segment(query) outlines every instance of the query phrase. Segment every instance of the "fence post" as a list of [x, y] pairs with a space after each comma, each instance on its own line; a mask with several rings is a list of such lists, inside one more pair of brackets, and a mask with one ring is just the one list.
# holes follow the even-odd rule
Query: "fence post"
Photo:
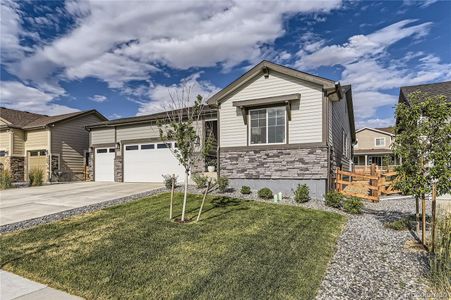
[[339, 193], [340, 191], [340, 184], [339, 182], [340, 180], [339, 175], [340, 177], [339, 169], [337, 166], [336, 171], [336, 189]]
[[[370, 179], [370, 185], [377, 188], [376, 190], [372, 189], [370, 191], [371, 196], [376, 197], [379, 199], [377, 193], [378, 195], [378, 181], [373, 179]], [[372, 163], [370, 169], [370, 176], [376, 176], [376, 164], [374, 163]], [[373, 199], [372, 201], [374, 201]]]

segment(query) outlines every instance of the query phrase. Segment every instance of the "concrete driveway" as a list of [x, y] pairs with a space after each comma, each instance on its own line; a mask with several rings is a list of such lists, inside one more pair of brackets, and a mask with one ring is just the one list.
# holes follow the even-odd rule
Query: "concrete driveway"
[[43, 216], [68, 210], [75, 208], [107, 201], [138, 194], [159, 188], [164, 185], [160, 183], [125, 183], [103, 182], [76, 182], [78, 183], [57, 184], [38, 187], [21, 188], [4, 190], [0, 192], [0, 226]]

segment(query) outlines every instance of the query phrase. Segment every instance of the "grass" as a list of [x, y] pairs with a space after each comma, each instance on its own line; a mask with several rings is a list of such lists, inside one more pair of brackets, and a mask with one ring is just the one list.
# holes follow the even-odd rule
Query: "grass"
[[[169, 194], [161, 194], [131, 203], [37, 227], [25, 231], [3, 235], [0, 239], [0, 262], [2, 268], [31, 279], [88, 299], [132, 298], [153, 299], [313, 299], [324, 275], [328, 263], [334, 253], [335, 243], [345, 223], [345, 218], [337, 214], [295, 207], [216, 197], [207, 198], [201, 221], [197, 223], [179, 224], [168, 220]], [[195, 217], [201, 198], [192, 194], [189, 198], [188, 217]], [[175, 211], [180, 211], [182, 195], [177, 193]]]

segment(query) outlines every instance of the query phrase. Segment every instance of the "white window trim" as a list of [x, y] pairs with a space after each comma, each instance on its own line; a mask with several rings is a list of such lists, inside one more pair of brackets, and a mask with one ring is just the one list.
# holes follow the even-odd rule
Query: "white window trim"
[[[374, 146], [377, 147], [385, 147], [386, 145], [386, 138], [384, 137], [376, 137], [378, 138], [374, 138]], [[383, 139], [383, 144], [381, 145], [377, 145], [377, 142], [376, 141], [381, 139], [382, 139]]]
[[[257, 108], [248, 110], [248, 117], [247, 115], [248, 121], [248, 145], [251, 146], [272, 145], [282, 145], [287, 144], [287, 131], [288, 127], [287, 122], [287, 114], [285, 106], [274, 106], [274, 107], [262, 108]], [[284, 142], [278, 143], [268, 143], [268, 113], [268, 109], [275, 108], [283, 108], [284, 110], [285, 129], [284, 132]], [[263, 110], [264, 108], [266, 111], [266, 139], [267, 143], [262, 143], [252, 144], [251, 141], [251, 128], [252, 130], [251, 123], [251, 111]]]

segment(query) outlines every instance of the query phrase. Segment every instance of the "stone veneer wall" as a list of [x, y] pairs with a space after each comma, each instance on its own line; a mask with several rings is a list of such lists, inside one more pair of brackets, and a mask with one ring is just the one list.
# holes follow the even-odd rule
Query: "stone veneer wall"
[[323, 147], [313, 148], [281, 149], [277, 150], [246, 150], [238, 151], [220, 150], [220, 175], [236, 179], [327, 179], [328, 172], [327, 161], [327, 148]]
[[123, 163], [122, 156], [119, 156], [117, 154], [114, 160], [114, 181], [117, 182], [123, 182]]
[[24, 172], [25, 168], [25, 158], [23, 157], [16, 157], [12, 156], [11, 158], [10, 156], [10, 170], [12, 177], [12, 181], [15, 182], [20, 182], [25, 180], [25, 176]]
[[92, 149], [89, 153], [88, 170], [88, 177], [89, 175], [88, 181], [94, 181], [94, 152]]

